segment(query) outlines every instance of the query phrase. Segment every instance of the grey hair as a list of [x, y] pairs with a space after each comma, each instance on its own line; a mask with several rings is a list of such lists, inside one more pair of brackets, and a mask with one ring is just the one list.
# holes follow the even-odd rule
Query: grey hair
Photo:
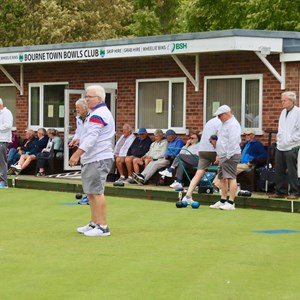
[[40, 128], [36, 131], [39, 133], [43, 135], [44, 137], [47, 133], [45, 129], [46, 128]]
[[83, 98], [79, 98], [75, 103], [75, 105], [80, 105], [84, 108], [88, 108], [86, 100]]
[[86, 88], [86, 92], [89, 92], [87, 91], [91, 90], [95, 91], [96, 95], [97, 96], [101, 98], [102, 102], [105, 102], [106, 95], [105, 90], [101, 85], [91, 85]]
[[133, 131], [132, 127], [127, 123], [125, 123], [122, 128], [124, 129], [125, 128], [129, 130], [131, 133]]
[[154, 134], [161, 136], [165, 135], [164, 134], [162, 130], [160, 129], [156, 129], [154, 132]]
[[282, 92], [282, 96], [287, 96], [289, 100], [290, 99], [292, 101], [294, 102], [292, 103], [296, 103], [297, 99], [296, 93], [291, 91], [287, 91], [283, 93]]

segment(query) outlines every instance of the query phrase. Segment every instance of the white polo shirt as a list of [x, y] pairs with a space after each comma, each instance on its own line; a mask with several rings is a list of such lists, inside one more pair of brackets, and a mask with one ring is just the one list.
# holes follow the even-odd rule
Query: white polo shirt
[[81, 164], [85, 164], [110, 158], [114, 158], [112, 141], [115, 134], [115, 123], [112, 115], [105, 103], [101, 103], [92, 110], [85, 120], [80, 137], [80, 141], [79, 148], [86, 152], [81, 156]]

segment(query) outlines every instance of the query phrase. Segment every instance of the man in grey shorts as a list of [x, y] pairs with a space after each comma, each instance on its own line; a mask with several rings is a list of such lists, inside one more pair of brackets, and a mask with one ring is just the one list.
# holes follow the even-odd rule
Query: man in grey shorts
[[199, 161], [197, 171], [190, 183], [186, 196], [181, 200], [186, 202], [191, 205], [194, 200], [192, 198], [192, 194], [198, 184], [204, 175], [207, 167], [216, 162], [216, 151], [214, 145], [213, 145], [215, 140], [211, 139], [212, 136], [217, 134], [221, 126], [221, 121], [217, 118], [213, 118], [207, 122], [204, 127], [199, 144]]
[[[214, 115], [218, 117], [221, 120], [222, 124], [221, 128], [218, 134], [218, 140], [216, 144], [216, 149], [219, 160], [219, 164], [218, 177], [221, 181], [221, 200], [210, 206], [210, 208], [213, 208], [225, 210], [234, 210], [235, 206], [234, 201], [237, 190], [237, 182], [236, 180], [237, 166], [240, 161], [241, 157], [241, 150], [240, 146], [241, 140], [241, 126], [232, 113], [230, 107], [226, 105], [221, 105], [217, 110]], [[228, 188], [229, 190], [229, 199], [227, 199]]]
[[110, 231], [106, 221], [106, 202], [104, 192], [105, 184], [107, 176], [113, 164], [114, 158], [113, 152], [112, 139], [115, 134], [115, 123], [112, 115], [105, 103], [105, 91], [102, 86], [98, 85], [90, 86], [86, 89], [86, 101], [90, 111], [89, 115], [85, 119], [81, 134], [78, 148], [69, 161], [70, 166], [74, 166], [78, 163], [80, 158], [83, 191], [87, 195], [90, 202], [91, 216], [90, 224], [77, 228], [77, 231], [87, 236], [110, 236]]

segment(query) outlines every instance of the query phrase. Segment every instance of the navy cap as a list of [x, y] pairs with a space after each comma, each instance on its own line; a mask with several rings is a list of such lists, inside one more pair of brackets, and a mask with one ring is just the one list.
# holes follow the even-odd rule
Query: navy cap
[[138, 134], [143, 134], [147, 133], [147, 132], [146, 128], [140, 128], [138, 132]]
[[165, 136], [174, 135], [176, 135], [175, 131], [171, 129], [170, 129], [166, 131]]

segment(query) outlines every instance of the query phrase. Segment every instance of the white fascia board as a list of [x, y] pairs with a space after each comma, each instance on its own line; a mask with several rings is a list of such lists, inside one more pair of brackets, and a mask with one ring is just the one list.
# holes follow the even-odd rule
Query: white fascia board
[[129, 58], [168, 55], [191, 54], [213, 52], [238, 51], [261, 51], [262, 48], [268, 48], [271, 53], [282, 53], [282, 38], [273, 38], [239, 37], [235, 36], [233, 37], [227, 37], [200, 39], [160, 42], [156, 42], [137, 44], [128, 44], [113, 46], [106, 46], [79, 48], [31, 51], [26, 52], [10, 53], [0, 54], [0, 64], [39, 63], [49, 62], [84, 61], [118, 58]]
[[271, 53], [282, 53], [283, 42], [281, 38], [266, 38], [244, 37], [225, 37], [223, 38], [217, 38], [196, 40], [190, 41], [189, 49], [188, 49], [190, 53], [201, 52], [199, 53], [212, 52], [235, 51], [261, 51], [261, 49], [266, 47], [269, 48]]
[[280, 55], [280, 61], [283, 62], [293, 62], [300, 61], [300, 53], [285, 53]]

